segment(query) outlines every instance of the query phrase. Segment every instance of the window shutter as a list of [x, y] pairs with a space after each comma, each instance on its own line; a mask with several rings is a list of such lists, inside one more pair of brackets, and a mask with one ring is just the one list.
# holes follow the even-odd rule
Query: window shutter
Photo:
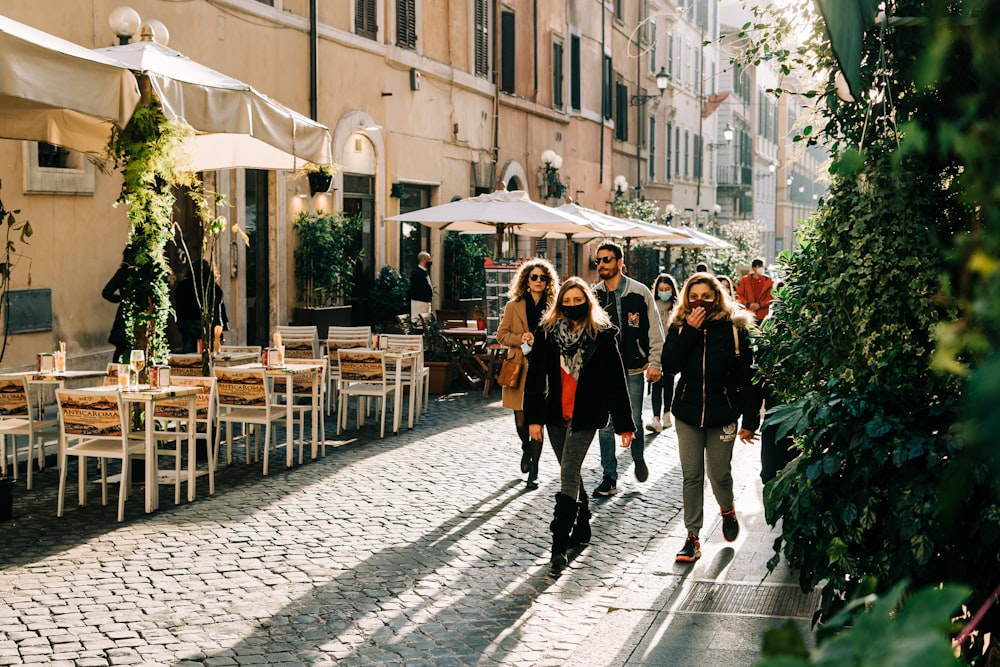
[[475, 0], [475, 75], [482, 77], [488, 77], [490, 72], [489, 57], [489, 15], [488, 0]]
[[504, 11], [501, 15], [501, 57], [500, 88], [503, 93], [515, 94], [515, 13]]
[[415, 5], [416, 0], [397, 0], [397, 37], [396, 44], [401, 48], [411, 49], [416, 49], [416, 38]]
[[628, 121], [629, 99], [628, 88], [623, 82], [616, 82], [615, 125], [615, 134], [617, 139], [623, 141], [628, 141]]
[[570, 99], [571, 107], [575, 110], [581, 110], [581, 44], [579, 35], [571, 35], [570, 52]]
[[611, 56], [603, 55], [603, 68], [602, 109], [603, 115], [606, 120], [610, 120], [613, 116], [612, 95], [613, 78], [612, 61]]
[[563, 45], [560, 43], [553, 43], [553, 64], [552, 68], [553, 86], [553, 107], [562, 111], [564, 105], [563, 98]]
[[355, 11], [355, 28], [356, 34], [373, 40], [377, 39], [376, 9], [375, 0], [356, 0]]

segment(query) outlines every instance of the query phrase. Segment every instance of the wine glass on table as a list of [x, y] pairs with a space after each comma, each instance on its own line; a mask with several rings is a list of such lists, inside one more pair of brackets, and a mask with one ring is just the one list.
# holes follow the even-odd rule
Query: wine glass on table
[[135, 373], [135, 384], [139, 385], [139, 375], [145, 366], [145, 355], [143, 350], [132, 350], [130, 356], [129, 364], [130, 366], [130, 370]]

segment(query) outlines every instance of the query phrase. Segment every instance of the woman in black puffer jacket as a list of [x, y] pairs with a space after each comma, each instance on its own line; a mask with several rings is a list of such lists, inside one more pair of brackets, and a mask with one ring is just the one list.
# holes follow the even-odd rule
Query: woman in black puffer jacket
[[732, 449], [737, 437], [748, 443], [754, 441], [759, 423], [760, 398], [752, 384], [752, 351], [749, 344], [748, 329], [753, 324], [753, 316], [732, 300], [715, 277], [707, 273], [696, 273], [687, 280], [667, 333], [662, 362], [663, 373], [680, 373], [672, 405], [683, 477], [684, 520], [689, 535], [676, 560], [691, 563], [701, 556], [698, 534], [703, 524], [704, 477], [707, 473], [723, 519], [723, 536], [728, 541], [734, 541], [740, 532], [733, 502], [733, 482], [731, 472]]

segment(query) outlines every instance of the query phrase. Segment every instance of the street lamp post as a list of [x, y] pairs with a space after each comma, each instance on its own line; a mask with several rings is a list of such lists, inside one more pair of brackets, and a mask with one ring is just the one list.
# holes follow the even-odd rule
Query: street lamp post
[[653, 95], [642, 93], [635, 94], [630, 97], [630, 105], [639, 107], [637, 137], [637, 160], [636, 185], [637, 193], [641, 188], [642, 179], [641, 174], [641, 152], [645, 122], [642, 111], [648, 101], [661, 97], [670, 83], [671, 76], [662, 66], [655, 76], [656, 85], [659, 92], [658, 95]]

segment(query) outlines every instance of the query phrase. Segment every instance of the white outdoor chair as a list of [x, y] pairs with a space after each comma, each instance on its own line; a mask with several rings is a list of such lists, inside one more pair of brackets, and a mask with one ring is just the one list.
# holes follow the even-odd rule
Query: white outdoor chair
[[27, 489], [32, 490], [34, 462], [37, 445], [37, 464], [40, 470], [44, 465], [45, 454], [44, 447], [46, 435], [58, 438], [58, 419], [54, 417], [47, 419], [40, 415], [28, 380], [23, 374], [0, 376], [0, 472], [6, 477], [8, 461], [7, 440], [10, 435], [12, 446], [12, 455], [13, 479], [17, 481], [19, 456], [17, 441], [18, 436], [26, 436], [28, 441], [27, 460]]
[[378, 399], [381, 424], [380, 437], [384, 437], [385, 427], [385, 417], [390, 397], [395, 395], [395, 385], [388, 380], [385, 367], [385, 360], [380, 350], [362, 349], [338, 349], [340, 378], [338, 384], [339, 399], [338, 406], [338, 422], [337, 435], [341, 433], [341, 425], [346, 429], [350, 396], [357, 396], [357, 428], [363, 426], [365, 411], [362, 399], [374, 398]]
[[280, 334], [282, 345], [285, 351], [284, 356], [286, 360], [295, 359], [314, 359], [320, 357], [318, 330], [316, 326], [278, 326], [276, 331]]
[[60, 389], [56, 391], [60, 419], [59, 468], [59, 485], [57, 509], [57, 516], [63, 516], [65, 490], [68, 468], [68, 459], [72, 456], [78, 458], [79, 506], [86, 506], [87, 486], [86, 458], [90, 457], [97, 458], [101, 464], [102, 504], [107, 506], [107, 459], [117, 459], [121, 461], [121, 471], [117, 520], [121, 522], [124, 518], [124, 504], [130, 490], [132, 473], [132, 460], [144, 458], [145, 445], [143, 441], [129, 439], [126, 423], [126, 415], [118, 390], [109, 388], [101, 391]]
[[[246, 461], [250, 463], [250, 442], [248, 425], [263, 425], [265, 432], [263, 457], [263, 475], [267, 476], [272, 431], [276, 423], [285, 419], [285, 412], [282, 407], [274, 404], [270, 387], [264, 369], [242, 369], [216, 368], [212, 371], [217, 381], [216, 443], [221, 446], [221, 426], [226, 423], [227, 463], [232, 464], [232, 424], [243, 424], [246, 444]], [[254, 438], [254, 460], [257, 460], [259, 436]]]
[[[155, 403], [154, 418], [160, 423], [154, 431], [154, 437], [157, 443], [156, 456], [174, 456], [175, 504], [179, 504], [181, 484], [188, 479], [182, 473], [182, 465], [183, 448], [187, 441], [188, 409], [189, 402], [187, 398], [159, 400]], [[178, 386], [197, 386], [203, 390], [196, 396], [195, 441], [203, 440], [208, 454], [209, 495], [214, 495], [214, 479], [217, 463], [218, 446], [212, 447], [212, 441], [215, 429], [216, 401], [216, 381], [215, 377], [195, 376], [180, 376], [171, 379], [171, 384]], [[188, 466], [196, 466], [196, 451], [187, 451]], [[130, 437], [136, 439], [145, 439], [145, 430], [131, 432]]]
[[396, 350], [415, 351], [419, 353], [416, 358], [403, 360], [403, 385], [409, 388], [410, 398], [410, 413], [413, 414], [415, 405], [416, 419], [419, 423], [420, 412], [426, 411], [429, 398], [429, 369], [425, 366], [423, 358], [423, 335], [382, 334], [379, 339], [379, 347], [385, 350]]
[[337, 399], [336, 387], [339, 377], [339, 361], [337, 355], [337, 349], [366, 348], [372, 348], [372, 331], [370, 326], [354, 327], [336, 327], [330, 326], [328, 330], [324, 346], [329, 362], [327, 373], [327, 380], [328, 384], [326, 395], [327, 402], [326, 406], [327, 414], [331, 414], [333, 405]]

